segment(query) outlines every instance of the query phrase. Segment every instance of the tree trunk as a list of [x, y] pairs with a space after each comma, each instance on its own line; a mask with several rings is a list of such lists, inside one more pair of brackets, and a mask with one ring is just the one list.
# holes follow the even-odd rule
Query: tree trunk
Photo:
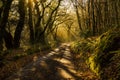
[[95, 15], [94, 8], [95, 10], [94, 6], [94, 2], [91, 1], [92, 13], [92, 34], [94, 37], [96, 28], [94, 27], [96, 27], [95, 24]]
[[33, 44], [34, 42], [34, 35], [33, 24], [32, 11], [32, 2], [33, 1], [29, 0], [28, 4], [29, 10], [29, 23], [28, 21], [30, 32], [30, 43]]
[[13, 47], [13, 38], [11, 34], [4, 29], [3, 30], [3, 34], [5, 42], [5, 45], [7, 49], [12, 49]]
[[3, 40], [4, 38], [5, 42], [7, 49], [8, 49], [12, 48], [13, 44], [12, 45], [13, 40], [12, 42], [12, 38], [11, 34], [6, 31], [5, 28], [8, 21], [9, 12], [10, 8], [11, 5], [13, 0], [7, 0], [5, 5], [4, 6], [3, 12], [0, 12], [4, 15], [2, 17], [1, 15], [0, 28], [0, 35], [1, 33], [0, 38], [0, 48], [2, 51], [3, 47]]
[[20, 40], [22, 31], [24, 26], [25, 16], [25, 0], [20, 0], [19, 3], [19, 12], [20, 16], [19, 21], [14, 34], [15, 35], [14, 38], [14, 46], [15, 48], [19, 48], [20, 46]]
[[1, 30], [0, 32], [0, 51], [4, 50], [3, 49], [3, 38], [2, 40], [3, 36]]

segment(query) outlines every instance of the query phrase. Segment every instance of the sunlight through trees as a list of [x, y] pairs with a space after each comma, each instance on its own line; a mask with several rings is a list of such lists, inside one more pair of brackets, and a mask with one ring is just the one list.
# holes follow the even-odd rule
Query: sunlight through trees
[[[120, 0], [0, 0], [0, 61], [1, 59], [0, 64], [5, 64], [3, 61], [6, 56], [9, 55], [14, 55], [9, 53], [15, 53], [15, 59], [21, 56], [32, 55], [30, 54], [36, 53], [42, 51], [47, 51], [51, 49], [53, 49], [58, 46], [62, 43], [69, 43], [78, 41], [78, 42], [83, 40], [92, 42], [88, 44], [94, 43], [92, 40], [110, 31], [111, 30], [119, 30], [120, 28]], [[11, 52], [15, 50], [19, 50], [20, 50], [21, 54], [22, 55], [18, 55], [16, 52]], [[85, 45], [85, 47], [81, 49], [86, 49], [87, 43], [85, 42], [86, 43], [81, 46]]]

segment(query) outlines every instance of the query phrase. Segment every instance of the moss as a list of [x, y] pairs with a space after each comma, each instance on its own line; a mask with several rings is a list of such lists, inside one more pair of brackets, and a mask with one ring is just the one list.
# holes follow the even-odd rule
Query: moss
[[[115, 73], [114, 71], [112, 71], [113, 68], [118, 69], [119, 69], [119, 71], [120, 71], [120, 67], [120, 66], [118, 66], [119, 65], [115, 63], [119, 61], [116, 60], [119, 60], [120, 58], [118, 59], [118, 56], [116, 59], [116, 54], [120, 53], [119, 52], [120, 46], [120, 30], [112, 29], [114, 30], [109, 30], [109, 31], [105, 33], [100, 36], [98, 41], [99, 41], [97, 45], [96, 43], [97, 47], [93, 50], [93, 54], [95, 54], [90, 57], [89, 58], [87, 62], [89, 65], [91, 69], [92, 70], [98, 75], [102, 78], [100, 79], [107, 79], [116, 80], [115, 78], [119, 76], [117, 74], [120, 74], [120, 72], [119, 73], [118, 71], [118, 73]], [[109, 74], [113, 74], [114, 75], [113, 72], [114, 73], [116, 74], [115, 75], [115, 76], [110, 76]], [[114, 63], [116, 65], [114, 65], [115, 67], [111, 67]], [[118, 67], [116, 68], [117, 65]], [[116, 52], [118, 53], [115, 53]]]
[[[86, 62], [89, 66], [90, 69], [95, 73], [103, 80], [116, 80], [120, 79], [120, 29], [112, 29], [108, 31], [100, 36], [96, 39], [92, 38], [82, 39], [79, 41], [72, 43], [72, 46], [71, 47], [72, 51], [78, 55], [80, 54], [81, 55], [86, 58], [83, 60], [87, 59]], [[90, 56], [88, 56], [89, 54], [87, 53], [90, 53]]]
[[94, 60], [96, 56], [97, 55], [94, 55], [90, 57], [89, 58], [86, 62], [89, 66], [91, 70], [95, 73], [96, 73], [97, 76], [99, 76], [99, 70], [100, 66], [98, 64], [97, 66]]

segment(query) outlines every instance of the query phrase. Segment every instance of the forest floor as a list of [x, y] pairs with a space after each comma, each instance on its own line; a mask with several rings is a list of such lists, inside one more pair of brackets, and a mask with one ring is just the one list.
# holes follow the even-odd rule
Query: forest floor
[[30, 62], [23, 67], [18, 71], [13, 73], [13, 75], [5, 79], [6, 80], [98, 80], [97, 76], [92, 72], [82, 60], [79, 60], [80, 66], [78, 66], [76, 61], [77, 61], [73, 55], [70, 50], [70, 44], [64, 43], [59, 46], [60, 47], [53, 49], [55, 50], [50, 51], [49, 53], [42, 57], [35, 56], [34, 55], [33, 60], [34, 61]]

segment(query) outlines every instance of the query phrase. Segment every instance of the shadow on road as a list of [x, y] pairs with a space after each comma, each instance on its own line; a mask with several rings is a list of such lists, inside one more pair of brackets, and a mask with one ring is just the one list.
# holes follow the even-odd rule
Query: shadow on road
[[61, 46], [52, 51], [47, 55], [40, 58], [36, 58], [38, 57], [36, 55], [33, 59], [33, 62], [32, 62], [19, 70], [19, 71], [12, 76], [6, 79], [7, 80], [82, 80], [77, 74], [74, 68], [74, 66], [72, 62], [71, 53], [70, 54], [69, 44], [62, 44]]

